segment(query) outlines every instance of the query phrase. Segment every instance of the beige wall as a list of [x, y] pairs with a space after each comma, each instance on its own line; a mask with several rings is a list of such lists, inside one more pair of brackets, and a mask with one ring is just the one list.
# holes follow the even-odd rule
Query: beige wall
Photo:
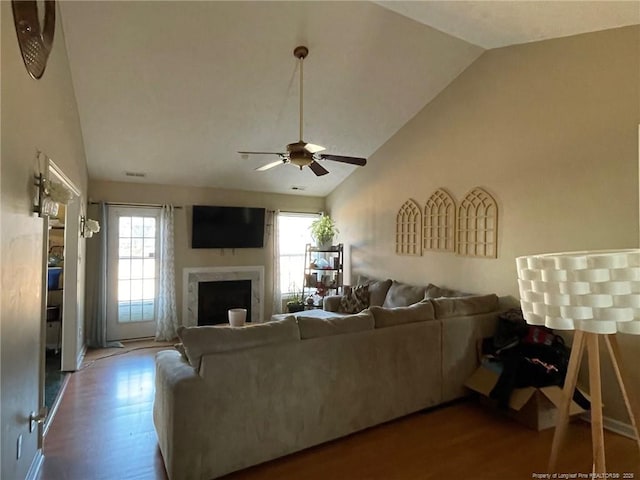
[[[350, 270], [422, 284], [429, 282], [473, 292], [493, 292], [518, 297], [514, 257], [521, 255], [557, 251], [634, 247], [638, 246], [639, 221], [638, 200], [638, 125], [640, 121], [640, 27], [631, 27], [487, 51], [370, 158], [368, 166], [356, 172], [327, 198], [327, 204], [341, 231], [341, 239], [349, 249]], [[422, 205], [436, 188], [445, 187], [459, 200], [474, 186], [484, 186], [497, 200], [499, 208], [498, 259], [478, 259], [458, 257], [453, 254], [429, 252], [420, 257], [397, 256], [394, 252], [394, 228], [397, 209], [410, 197]], [[640, 339], [620, 335], [629, 364], [640, 358]], [[619, 419], [627, 418], [616, 391], [605, 398], [609, 415]], [[640, 385], [640, 371], [633, 372], [634, 384]]]
[[[89, 194], [92, 201], [143, 203], [168, 203], [185, 208], [175, 210], [175, 260], [177, 305], [179, 318], [182, 314], [182, 281], [184, 268], [212, 266], [245, 266], [260, 265], [265, 266], [265, 295], [264, 318], [271, 316], [272, 305], [272, 273], [269, 269], [268, 248], [256, 249], [191, 249], [191, 205], [213, 205], [262, 207], [273, 210], [304, 212], [317, 212], [325, 209], [324, 198], [303, 196], [272, 194], [255, 192], [174, 186], [126, 183], [92, 180], [89, 186]], [[265, 237], [265, 247], [269, 243], [268, 228]]]
[[[1, 367], [1, 406], [0, 421], [2, 425], [0, 477], [10, 479], [24, 478], [37, 450], [37, 433], [29, 433], [28, 417], [30, 412], [38, 410], [38, 388], [41, 348], [41, 308], [43, 253], [43, 220], [31, 214], [32, 189], [36, 149], [45, 152], [82, 191], [86, 192], [87, 176], [82, 138], [59, 15], [57, 19], [53, 50], [43, 77], [38, 81], [31, 79], [23, 65], [16, 38], [10, 2], [0, 2], [2, 30], [1, 61], [1, 205], [1, 315], [0, 319]], [[23, 437], [22, 459], [16, 460], [16, 447], [19, 434]]]

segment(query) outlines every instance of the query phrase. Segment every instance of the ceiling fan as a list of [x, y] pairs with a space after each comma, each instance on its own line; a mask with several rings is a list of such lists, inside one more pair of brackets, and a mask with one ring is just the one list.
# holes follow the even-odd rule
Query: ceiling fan
[[309, 51], [307, 47], [303, 46], [299, 46], [294, 49], [293, 55], [300, 61], [300, 75], [299, 134], [300, 141], [286, 145], [286, 152], [259, 152], [239, 151], [238, 153], [244, 155], [255, 154], [276, 155], [280, 156], [279, 160], [264, 165], [256, 169], [258, 171], [264, 171], [282, 164], [292, 164], [297, 166], [302, 170], [303, 167], [308, 166], [316, 176], [321, 176], [330, 172], [318, 163], [318, 160], [330, 160], [360, 166], [366, 165], [366, 158], [324, 154], [319, 153], [325, 150], [324, 147], [305, 142], [303, 139], [303, 61], [308, 55]]

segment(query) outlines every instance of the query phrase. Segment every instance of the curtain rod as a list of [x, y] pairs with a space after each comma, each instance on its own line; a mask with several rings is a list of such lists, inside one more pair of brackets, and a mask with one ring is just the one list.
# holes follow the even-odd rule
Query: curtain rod
[[[107, 205], [114, 206], [144, 207], [161, 208], [163, 204], [139, 203], [113, 202], [112, 202], [103, 202]], [[318, 212], [298, 211], [293, 211], [281, 210], [281, 213], [296, 214], [317, 214], [319, 215], [323, 213], [322, 211]], [[97, 205], [102, 202], [90, 201], [89, 204], [93, 205]], [[174, 206], [175, 209], [183, 209], [183, 206]], [[271, 209], [267, 209], [271, 211], [276, 211]]]
[[[313, 215], [320, 215], [324, 212], [320, 211], [296, 211], [284, 210], [280, 210], [280, 213], [289, 214]], [[275, 210], [270, 210], [273, 211]]]
[[[116, 206], [139, 207], [143, 207], [160, 208], [164, 205], [160, 204], [140, 203], [111, 202], [103, 202], [107, 205], [112, 206]], [[88, 203], [92, 205], [97, 205], [102, 202], [91, 201]], [[183, 209], [183, 206], [174, 206], [174, 209]]]

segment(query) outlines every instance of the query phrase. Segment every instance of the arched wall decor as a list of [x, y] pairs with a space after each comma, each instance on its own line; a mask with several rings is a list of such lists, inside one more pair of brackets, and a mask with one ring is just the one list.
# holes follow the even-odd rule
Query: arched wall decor
[[425, 204], [423, 220], [423, 249], [426, 250], [451, 252], [455, 251], [456, 206], [454, 198], [445, 190], [439, 187], [431, 196]]
[[497, 258], [497, 229], [498, 211], [496, 201], [490, 194], [480, 187], [474, 187], [462, 200], [458, 208], [456, 240], [456, 253], [463, 256]]
[[401, 207], [398, 212], [396, 220], [396, 253], [400, 255], [405, 255], [418, 256], [422, 255], [422, 240], [421, 236], [422, 230], [422, 214], [421, 209], [415, 201], [411, 200], [407, 200]]

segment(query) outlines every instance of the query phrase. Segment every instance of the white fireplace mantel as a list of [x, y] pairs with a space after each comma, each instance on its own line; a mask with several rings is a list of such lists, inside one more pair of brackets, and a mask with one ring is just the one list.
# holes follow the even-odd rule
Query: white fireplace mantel
[[205, 282], [247, 280], [251, 280], [251, 321], [257, 323], [263, 323], [264, 287], [264, 266], [227, 266], [223, 267], [209, 267], [183, 268], [183, 312], [182, 317], [184, 326], [196, 326], [198, 317], [198, 282]]

